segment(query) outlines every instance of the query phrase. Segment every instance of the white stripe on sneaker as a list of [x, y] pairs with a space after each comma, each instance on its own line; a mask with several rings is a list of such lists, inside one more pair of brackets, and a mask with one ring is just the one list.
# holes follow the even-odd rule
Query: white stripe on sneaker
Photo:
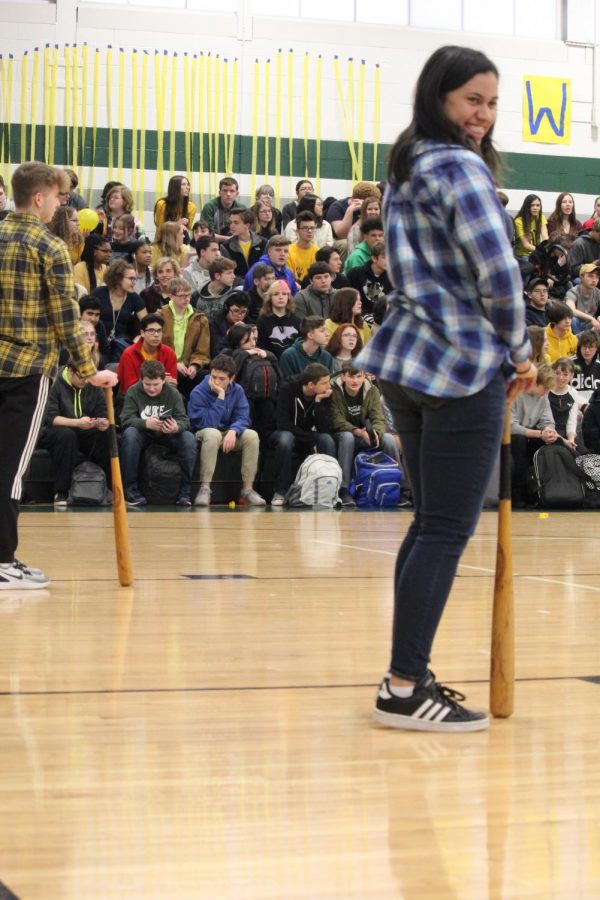
[[436, 719], [437, 715], [440, 711], [444, 709], [443, 705], [436, 701], [425, 713], [419, 717], [425, 720], [432, 720]]
[[415, 710], [411, 715], [411, 717], [416, 718], [425, 718], [425, 713], [430, 709], [434, 702], [432, 699], [428, 699], [422, 703], [420, 707]]

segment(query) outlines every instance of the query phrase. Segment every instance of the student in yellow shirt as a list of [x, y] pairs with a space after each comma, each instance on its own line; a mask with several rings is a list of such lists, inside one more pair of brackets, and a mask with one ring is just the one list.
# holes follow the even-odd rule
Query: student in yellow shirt
[[559, 301], [554, 301], [546, 307], [546, 316], [549, 323], [546, 328], [546, 335], [548, 342], [548, 353], [551, 363], [562, 357], [574, 356], [578, 346], [577, 339], [570, 328], [574, 311], [566, 304]]
[[167, 195], [156, 202], [154, 210], [154, 221], [158, 230], [165, 222], [173, 222], [182, 223], [187, 231], [191, 231], [196, 213], [196, 206], [190, 199], [191, 185], [186, 176], [176, 175], [170, 178], [167, 189]]
[[307, 210], [298, 214], [296, 219], [298, 240], [289, 245], [287, 264], [292, 271], [297, 282], [301, 284], [307, 274], [310, 267], [315, 260], [316, 254], [319, 249], [314, 241], [316, 229], [316, 217]]

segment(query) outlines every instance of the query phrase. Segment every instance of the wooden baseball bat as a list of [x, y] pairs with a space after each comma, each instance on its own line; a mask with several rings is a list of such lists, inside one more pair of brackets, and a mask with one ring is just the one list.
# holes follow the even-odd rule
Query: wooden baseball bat
[[511, 421], [510, 404], [507, 402], [500, 456], [500, 482], [498, 516], [497, 548], [492, 623], [490, 691], [490, 709], [494, 717], [503, 718], [509, 717], [513, 713], [514, 693], [514, 616], [511, 519]]
[[112, 481], [113, 505], [113, 510], [116, 556], [119, 581], [122, 586], [130, 586], [133, 582], [133, 573], [125, 502], [119, 460], [112, 390], [111, 388], [105, 388], [105, 394], [109, 425], [108, 434]]

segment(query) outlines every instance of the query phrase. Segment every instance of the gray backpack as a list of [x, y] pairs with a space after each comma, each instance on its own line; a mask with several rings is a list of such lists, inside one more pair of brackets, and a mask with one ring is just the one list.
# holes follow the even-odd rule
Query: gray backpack
[[103, 506], [112, 504], [112, 495], [108, 488], [105, 474], [101, 467], [91, 461], [85, 461], [78, 465], [73, 472], [67, 503], [74, 506]]
[[326, 454], [312, 454], [306, 458], [300, 467], [294, 481], [287, 492], [286, 498], [288, 507], [305, 507], [334, 508], [340, 506], [341, 502], [338, 496], [342, 480], [342, 470], [336, 459]]

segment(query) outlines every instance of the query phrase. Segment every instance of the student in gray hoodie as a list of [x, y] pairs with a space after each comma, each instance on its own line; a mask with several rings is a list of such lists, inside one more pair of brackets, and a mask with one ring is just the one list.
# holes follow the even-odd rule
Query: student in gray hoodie
[[329, 316], [331, 300], [335, 292], [331, 287], [332, 279], [331, 269], [326, 262], [315, 262], [309, 267], [307, 276], [311, 284], [297, 293], [294, 299], [296, 314], [301, 320], [308, 316], [319, 316], [326, 320]]
[[305, 318], [300, 328], [300, 336], [293, 345], [285, 350], [280, 357], [279, 364], [283, 376], [286, 380], [297, 374], [301, 374], [308, 365], [314, 363], [319, 363], [325, 366], [331, 373], [334, 369], [334, 361], [330, 353], [323, 349], [329, 338], [324, 319], [318, 316], [310, 315]]
[[515, 506], [524, 505], [527, 474], [535, 453], [542, 446], [553, 443], [560, 439], [556, 429], [547, 393], [555, 386], [555, 374], [551, 366], [543, 365], [538, 368], [537, 380], [534, 386], [517, 397], [511, 405], [511, 452], [513, 467], [512, 490], [513, 502]]

